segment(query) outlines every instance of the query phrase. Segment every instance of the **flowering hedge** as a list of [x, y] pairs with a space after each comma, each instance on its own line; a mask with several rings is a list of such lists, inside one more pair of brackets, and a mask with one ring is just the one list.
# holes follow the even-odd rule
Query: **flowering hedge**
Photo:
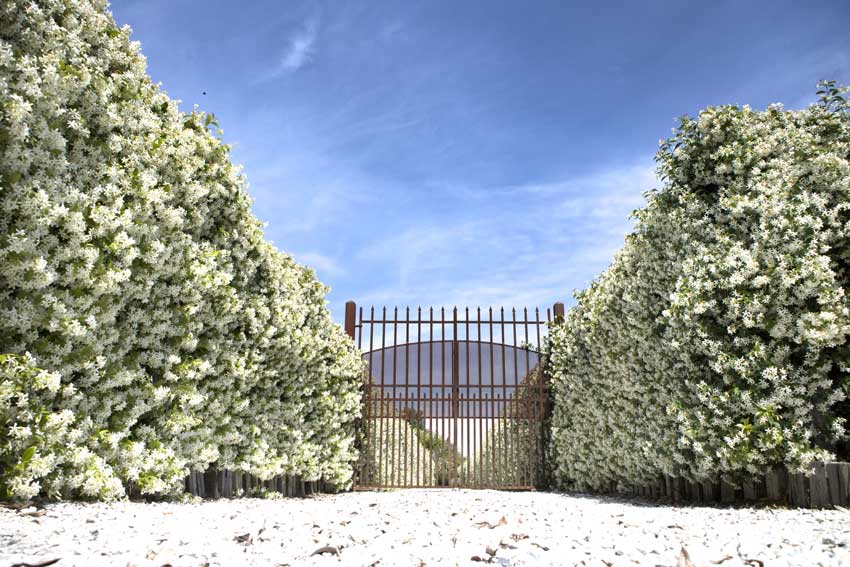
[[344, 487], [350, 480], [354, 449], [353, 422], [359, 411], [360, 357], [327, 312], [325, 290], [312, 273], [264, 241], [260, 222], [252, 216], [244, 179], [232, 163], [213, 116], [196, 111], [186, 115], [147, 77], [145, 60], [127, 28], [117, 28], [103, 0], [9, 0], [0, 7], [0, 349], [6, 354], [0, 361], [0, 495], [24, 498], [40, 494], [114, 499], [130, 489], [157, 495], [177, 491], [187, 470], [215, 466], [242, 470], [265, 478], [277, 474], [299, 474], [306, 480], [322, 478]]
[[850, 279], [850, 120], [841, 89], [827, 83], [820, 103], [801, 111], [787, 111], [777, 104], [762, 112], [739, 106], [710, 107], [696, 119], [684, 118], [672, 138], [663, 142], [657, 157], [663, 188], [649, 194], [647, 205], [636, 213], [636, 227], [610, 267], [577, 297], [577, 305], [551, 333], [551, 369], [554, 388], [553, 448], [558, 477], [564, 487], [599, 489], [639, 485], [664, 475], [700, 480], [721, 476], [733, 480], [783, 464], [796, 471], [808, 469], [814, 460], [847, 455], [846, 434], [850, 364], [850, 314], [846, 292]]

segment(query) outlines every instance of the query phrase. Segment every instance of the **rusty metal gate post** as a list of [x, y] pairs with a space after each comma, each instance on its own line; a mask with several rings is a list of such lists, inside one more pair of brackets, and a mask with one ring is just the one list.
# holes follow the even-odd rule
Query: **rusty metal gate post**
[[353, 301], [347, 301], [345, 305], [345, 322], [344, 329], [346, 333], [353, 341], [355, 337], [356, 319], [356, 303]]
[[452, 423], [453, 449], [452, 453], [453, 461], [453, 475], [452, 482], [458, 486], [460, 483], [457, 458], [458, 458], [458, 438], [457, 440], [459, 417], [459, 350], [457, 310], [456, 306], [453, 311], [453, 321], [452, 360]]
[[[362, 452], [364, 448], [364, 442], [366, 435], [365, 428], [366, 424], [362, 414], [360, 418], [355, 420], [354, 427], [355, 436], [354, 439], [354, 445], [358, 455], [358, 462], [352, 463], [354, 467], [354, 483], [362, 482], [362, 478], [358, 477], [363, 474], [363, 468], [364, 458]], [[356, 303], [350, 300], [345, 303], [345, 310], [344, 331], [359, 348], [355, 340], [356, 323]], [[361, 383], [361, 399], [364, 399], [365, 393], [365, 383]]]

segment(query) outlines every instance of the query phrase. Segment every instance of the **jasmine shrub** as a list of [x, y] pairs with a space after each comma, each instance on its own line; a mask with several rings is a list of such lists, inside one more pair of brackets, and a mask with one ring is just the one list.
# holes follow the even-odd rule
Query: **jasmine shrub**
[[635, 213], [637, 226], [611, 264], [577, 299], [565, 322], [552, 328], [550, 349], [553, 390], [552, 453], [561, 486], [583, 489], [631, 488], [666, 474], [699, 481], [722, 476], [732, 481], [782, 464], [797, 472], [809, 469], [812, 461], [847, 455], [846, 436], [850, 322], [846, 292], [850, 278], [850, 127], [844, 89], [822, 82], [821, 102], [801, 111], [788, 111], [776, 104], [763, 111], [737, 106], [711, 107], [701, 111], [697, 119], [683, 118], [673, 137], [663, 142], [656, 157], [663, 187], [647, 195], [647, 205]]
[[244, 178], [232, 163], [213, 116], [197, 111], [185, 115], [149, 78], [138, 44], [130, 41], [130, 28], [117, 28], [103, 0], [4, 0], [0, 6], [0, 348], [0, 459], [0, 497], [28, 498], [38, 494], [108, 499], [121, 497], [131, 488], [145, 494], [169, 494], [179, 490], [186, 471], [214, 466], [242, 470], [263, 477], [283, 473], [348, 485], [355, 455], [353, 422], [359, 411], [360, 357], [325, 308], [325, 288], [310, 271], [264, 241], [260, 222], [252, 216]]

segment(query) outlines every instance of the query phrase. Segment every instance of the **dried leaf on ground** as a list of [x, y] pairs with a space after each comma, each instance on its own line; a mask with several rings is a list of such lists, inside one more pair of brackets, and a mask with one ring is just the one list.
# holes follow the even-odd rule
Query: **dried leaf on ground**
[[324, 546], [314, 551], [311, 555], [312, 556], [318, 555], [322, 555], [326, 553], [334, 555], [339, 556], [339, 548], [332, 546]]
[[494, 529], [497, 527], [507, 524], [507, 520], [505, 516], [502, 516], [499, 521], [499, 522], [495, 524], [491, 524], [490, 522], [486, 521], [478, 522], [474, 524], [476, 526], [480, 528], [485, 528]]
[[20, 510], [25, 509], [32, 506], [32, 502], [26, 501], [22, 502], [0, 502], [0, 507], [16, 510]]
[[19, 515], [24, 516], [35, 517], [39, 517], [43, 516], [47, 513], [47, 509], [35, 510], [36, 509], [31, 510], [25, 509], [18, 512]]
[[52, 559], [33, 563], [25, 562], [13, 563], [11, 567], [47, 567], [55, 564], [59, 562], [61, 558]]
[[688, 553], [686, 549], [682, 546], [678, 560], [677, 567], [696, 567], [691, 561]]

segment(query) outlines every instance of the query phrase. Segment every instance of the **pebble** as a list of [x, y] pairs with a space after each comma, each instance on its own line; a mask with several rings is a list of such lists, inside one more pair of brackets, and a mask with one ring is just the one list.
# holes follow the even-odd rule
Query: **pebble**
[[493, 565], [678, 566], [686, 556], [692, 566], [750, 567], [760, 565], [850, 566], [850, 512], [846, 510], [796, 510], [768, 507], [665, 506], [637, 500], [552, 493], [425, 489], [381, 492], [362, 492], [279, 500], [246, 499], [173, 503], [54, 503], [40, 509], [0, 509], [0, 567], [59, 559], [56, 566], [205, 567], [244, 565], [270, 566], [323, 565], [380, 566]]

